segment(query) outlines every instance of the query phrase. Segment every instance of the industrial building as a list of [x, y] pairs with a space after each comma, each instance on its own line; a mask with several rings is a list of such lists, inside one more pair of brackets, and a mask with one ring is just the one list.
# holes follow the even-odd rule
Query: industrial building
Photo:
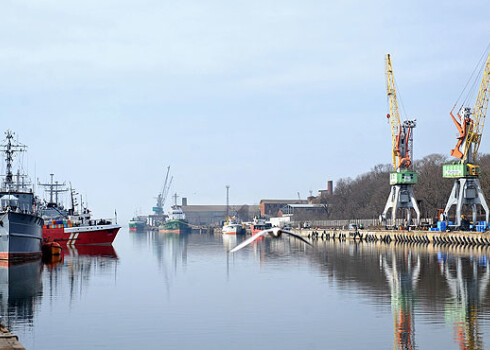
[[224, 205], [187, 205], [187, 200], [183, 201], [182, 209], [189, 223], [193, 225], [218, 225], [224, 221], [228, 215], [233, 215], [238, 216], [239, 219], [243, 221], [250, 221], [258, 212], [258, 205], [232, 205], [228, 206]]
[[261, 216], [278, 216], [279, 210], [283, 207], [288, 204], [308, 204], [308, 200], [292, 199], [281, 199], [283, 200], [275, 199], [264, 199], [260, 201], [260, 212]]
[[328, 213], [328, 208], [326, 204], [287, 204], [280, 209], [278, 215], [284, 217], [289, 216], [291, 221], [293, 222], [309, 220], [326, 220]]

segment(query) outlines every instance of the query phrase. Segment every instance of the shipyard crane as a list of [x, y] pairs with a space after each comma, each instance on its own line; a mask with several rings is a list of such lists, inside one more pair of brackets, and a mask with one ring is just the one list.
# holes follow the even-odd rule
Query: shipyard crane
[[416, 125], [416, 120], [405, 120], [401, 122], [398, 104], [394, 77], [390, 54], [386, 55], [386, 86], [390, 113], [386, 116], [390, 120], [392, 140], [392, 154], [393, 170], [390, 174], [390, 179], [391, 191], [381, 217], [382, 221], [387, 224], [387, 214], [391, 208], [391, 225], [396, 227], [396, 216], [398, 209], [406, 209], [406, 224], [411, 225], [411, 209], [414, 209], [417, 217], [415, 223], [417, 226], [420, 222], [420, 212], [411, 186], [417, 183], [417, 174], [413, 169], [412, 163], [413, 153], [413, 130]]
[[454, 184], [449, 198], [444, 211], [443, 221], [449, 221], [449, 213], [452, 206], [456, 206], [455, 218], [454, 223], [455, 228], [464, 228], [468, 223], [462, 221], [462, 210], [465, 205], [471, 207], [473, 223], [476, 224], [477, 218], [477, 205], [481, 205], [484, 209], [487, 225], [489, 220], [489, 209], [479, 182], [479, 178], [481, 173], [480, 168], [476, 161], [478, 151], [481, 141], [484, 124], [489, 101], [490, 61], [490, 52], [489, 53], [483, 71], [481, 83], [475, 105], [472, 111], [470, 107], [462, 105], [459, 110], [456, 117], [453, 114], [456, 104], [451, 111], [450, 115], [458, 130], [457, 144], [451, 151], [451, 155], [459, 160], [443, 166], [443, 178], [454, 178]]
[[169, 176], [170, 166], [169, 167], [168, 165], [165, 179], [164, 184], [161, 191], [156, 198], [157, 200], [156, 206], [152, 208], [153, 212], [157, 215], [163, 215], [163, 210], [169, 191], [171, 185], [173, 180], [172, 176], [169, 182], [168, 180]]

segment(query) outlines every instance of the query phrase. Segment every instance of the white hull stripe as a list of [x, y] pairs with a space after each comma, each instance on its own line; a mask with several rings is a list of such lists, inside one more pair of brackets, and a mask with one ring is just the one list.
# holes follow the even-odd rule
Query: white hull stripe
[[67, 245], [74, 245], [76, 240], [77, 240], [79, 233], [80, 232], [73, 233], [72, 232], [68, 240]]

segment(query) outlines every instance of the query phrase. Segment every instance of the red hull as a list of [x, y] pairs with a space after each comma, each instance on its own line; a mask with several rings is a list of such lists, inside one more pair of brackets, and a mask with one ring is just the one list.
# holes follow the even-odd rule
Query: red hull
[[53, 241], [63, 245], [110, 245], [114, 240], [121, 226], [113, 225], [98, 225], [96, 226], [86, 226], [63, 228], [43, 228], [43, 240]]

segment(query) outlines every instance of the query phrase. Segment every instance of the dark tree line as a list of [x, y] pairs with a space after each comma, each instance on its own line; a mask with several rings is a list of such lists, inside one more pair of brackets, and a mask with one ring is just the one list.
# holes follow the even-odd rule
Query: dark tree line
[[[383, 210], [390, 192], [389, 175], [392, 170], [392, 166], [388, 164], [376, 165], [371, 171], [360, 175], [354, 179], [344, 178], [337, 181], [333, 194], [319, 201], [326, 202], [329, 208], [328, 219], [357, 219], [378, 218]], [[415, 195], [423, 218], [437, 217], [438, 209], [444, 209], [452, 188], [454, 180], [442, 177], [442, 166], [453, 160], [441, 154], [432, 154], [414, 162], [414, 169], [418, 175], [418, 182], [414, 187]], [[490, 204], [490, 154], [480, 155], [478, 162], [481, 168], [482, 174], [480, 180], [481, 186]]]

